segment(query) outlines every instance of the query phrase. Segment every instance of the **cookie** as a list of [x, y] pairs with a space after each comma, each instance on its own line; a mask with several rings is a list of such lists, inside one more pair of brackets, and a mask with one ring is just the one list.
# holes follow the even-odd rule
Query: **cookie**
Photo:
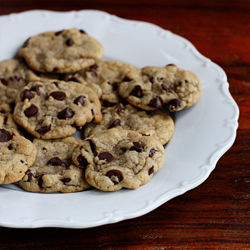
[[174, 132], [174, 123], [172, 119], [169, 115], [164, 112], [159, 110], [147, 111], [141, 110], [129, 104], [125, 106], [122, 104], [118, 104], [116, 105], [102, 110], [103, 118], [101, 122], [97, 124], [91, 123], [87, 124], [84, 128], [84, 138], [88, 137], [92, 135], [95, 135], [103, 131], [114, 127], [123, 129], [128, 130], [136, 131], [140, 133], [145, 136], [151, 136], [159, 140], [163, 145], [167, 143], [171, 138]]
[[164, 67], [145, 67], [140, 70], [134, 70], [129, 72], [126, 76], [125, 80], [119, 86], [119, 94], [134, 106], [147, 110], [152, 110], [162, 108], [165, 103], [168, 106], [170, 111], [178, 111], [190, 107], [199, 101], [202, 93], [201, 84], [198, 76], [191, 72], [177, 68], [177, 66], [171, 64]]
[[138, 132], [113, 128], [86, 139], [75, 148], [72, 155], [73, 162], [80, 167], [86, 169], [85, 176], [88, 183], [98, 189], [105, 191], [115, 191], [123, 188], [136, 189], [140, 186], [147, 183], [152, 177], [154, 172], [158, 171], [163, 165], [165, 156], [165, 152], [162, 144], [151, 136], [144, 136]]
[[101, 61], [96, 64], [88, 68], [75, 73], [76, 74], [66, 75], [66, 80], [81, 82], [86, 83], [92, 88], [96, 91], [99, 97], [102, 101], [114, 104], [114, 103], [118, 103], [122, 100], [118, 94], [118, 86], [120, 82], [122, 82], [126, 74], [130, 71], [136, 69], [131, 65], [116, 61]]
[[21, 61], [16, 59], [12, 59], [10, 60], [5, 60], [1, 62], [0, 63], [0, 103], [4, 103], [13, 104], [15, 101], [17, 95], [22, 88], [27, 85], [27, 84], [31, 79], [35, 79], [36, 77], [35, 73], [27, 67], [27, 66], [24, 61]]
[[34, 139], [34, 144], [37, 149], [37, 155], [36, 159], [34, 163], [26, 172], [24, 177], [18, 183], [22, 188], [28, 191], [45, 193], [58, 192], [68, 193], [80, 191], [84, 190], [89, 188], [90, 186], [86, 181], [84, 175], [84, 170], [74, 165], [71, 159], [73, 150], [76, 145], [81, 141], [73, 137], [68, 137], [62, 139], [54, 140], [50, 140]]
[[6, 129], [1, 122], [0, 118], [0, 184], [7, 184], [16, 182], [20, 180], [25, 174], [29, 166], [31, 166], [35, 160], [37, 151], [35, 147], [32, 142], [20, 135], [17, 131], [10, 129]]
[[35, 70], [41, 72], [68, 73], [72, 73], [95, 64], [97, 62], [104, 56], [104, 48], [98, 41], [91, 37], [86, 34], [83, 30], [79, 30], [75, 28], [54, 32], [47, 32], [28, 38], [24, 43], [18, 52], [19, 56], [24, 57], [30, 67]]
[[94, 122], [100, 122], [102, 118], [100, 101], [93, 90], [81, 84], [74, 82], [70, 82], [50, 80], [45, 80], [41, 81], [35, 81], [28, 84], [17, 97], [16, 104], [14, 111], [14, 120], [21, 126], [34, 136], [38, 138], [49, 139], [57, 139], [70, 136], [80, 129], [86, 123], [91, 122], [94, 118]]

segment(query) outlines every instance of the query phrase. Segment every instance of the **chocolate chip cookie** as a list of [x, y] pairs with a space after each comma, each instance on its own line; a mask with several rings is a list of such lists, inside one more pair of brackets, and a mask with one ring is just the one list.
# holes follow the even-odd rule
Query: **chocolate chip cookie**
[[27, 85], [27, 84], [31, 79], [35, 79], [37, 77], [33, 71], [29, 69], [24, 61], [19, 60], [15, 59], [10, 59], [12, 60], [5, 60], [1, 62], [0, 63], [0, 103], [4, 103], [13, 104], [15, 101], [17, 95], [22, 88]]
[[92, 186], [104, 191], [115, 191], [124, 187], [126, 188], [135, 189], [149, 181], [152, 177], [154, 172], [158, 171], [163, 165], [165, 156], [165, 152], [162, 144], [151, 136], [144, 136], [138, 132], [113, 128], [90, 137], [81, 142], [74, 150], [72, 156], [73, 162], [80, 167], [86, 169], [85, 177], [88, 183]]
[[90, 36], [87, 35], [83, 30], [79, 30], [75, 28], [67, 30], [63, 30], [55, 32], [47, 32], [28, 38], [21, 47], [18, 52], [19, 56], [24, 57], [28, 64], [31, 68], [40, 72], [72, 73], [95, 64], [97, 62], [104, 56], [104, 49], [102, 45], [96, 40]]
[[119, 94], [130, 103], [145, 110], [152, 110], [162, 108], [165, 103], [168, 106], [170, 111], [179, 111], [185, 108], [187, 108], [197, 103], [200, 98], [202, 93], [201, 84], [198, 76], [191, 72], [177, 68], [177, 66], [171, 64], [164, 67], [145, 67], [139, 70], [135, 70], [128, 72], [123, 82], [119, 86]]
[[37, 156], [35, 161], [33, 165], [26, 171], [25, 175], [22, 179], [18, 184], [24, 189], [28, 191], [45, 193], [58, 192], [68, 193], [80, 191], [84, 190], [89, 188], [90, 186], [86, 181], [84, 175], [84, 170], [74, 165], [71, 159], [73, 150], [76, 145], [81, 141], [73, 137], [68, 137], [62, 139], [54, 140], [50, 140], [34, 139], [34, 144], [37, 149]]
[[7, 184], [16, 182], [20, 180], [25, 174], [29, 166], [31, 166], [35, 160], [37, 151], [35, 147], [32, 142], [22, 136], [15, 130], [6, 128], [6, 124], [3, 124], [0, 115], [0, 184]]
[[95, 135], [103, 131], [114, 127], [123, 129], [128, 130], [136, 131], [140, 133], [144, 136], [152, 136], [160, 141], [163, 145], [167, 143], [171, 138], [174, 132], [174, 123], [172, 119], [169, 115], [164, 112], [159, 110], [147, 111], [142, 110], [135, 107], [129, 104], [125, 106], [120, 103], [114, 106], [106, 108], [102, 110], [103, 118], [101, 122], [97, 124], [91, 123], [87, 124], [84, 128], [84, 136], [88, 137], [92, 135]]
[[21, 126], [37, 138], [50, 139], [57, 139], [69, 136], [73, 134], [85, 124], [94, 120], [94, 122], [100, 122], [102, 118], [100, 102], [95, 92], [91, 89], [82, 84], [74, 82], [70, 82], [50, 80], [42, 80], [38, 81], [30, 82], [21, 92], [17, 97], [16, 104], [14, 111], [14, 120]]
[[71, 74], [66, 75], [66, 80], [69, 80], [79, 82], [87, 82], [88, 85], [96, 91], [100, 99], [109, 103], [119, 103], [121, 98], [118, 94], [118, 86], [120, 82], [122, 82], [126, 74], [130, 71], [136, 69], [131, 65], [116, 61], [101, 61], [96, 64], [88, 68], [75, 73], [70, 75]]

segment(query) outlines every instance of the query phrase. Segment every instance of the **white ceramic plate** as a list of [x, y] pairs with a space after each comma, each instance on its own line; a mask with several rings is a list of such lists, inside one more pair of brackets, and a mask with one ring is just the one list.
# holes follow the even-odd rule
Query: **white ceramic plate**
[[228, 91], [229, 86], [226, 75], [221, 68], [199, 53], [191, 43], [185, 39], [150, 23], [125, 20], [104, 12], [89, 10], [65, 12], [56, 12], [36, 10], [0, 17], [0, 60], [13, 58], [19, 47], [30, 36], [47, 31], [67, 29], [75, 27], [84, 30], [90, 35], [102, 43], [105, 49], [105, 60], [116, 60], [131, 64], [139, 68], [146, 66], [164, 66], [170, 63], [174, 63], [180, 68], [192, 71], [200, 77], [202, 83], [203, 95], [200, 101], [195, 105], [174, 115], [176, 127], [175, 134], [167, 146], [165, 163], [162, 169], [154, 175], [150, 182], [136, 190], [122, 190], [115, 192], [103, 192], [95, 190], [69, 194], [55, 193], [51, 194], [29, 193], [11, 184], [0, 186], [0, 226], [22, 228], [54, 227], [77, 228], [85, 228], [98, 226], [136, 217], [146, 214], [172, 198], [182, 194], [205, 181], [215, 166], [220, 157], [229, 149], [235, 140], [238, 123], [239, 109]]

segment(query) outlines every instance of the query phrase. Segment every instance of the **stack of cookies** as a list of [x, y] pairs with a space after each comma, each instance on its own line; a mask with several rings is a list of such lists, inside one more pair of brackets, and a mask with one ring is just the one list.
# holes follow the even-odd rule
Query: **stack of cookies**
[[[28, 38], [19, 49], [17, 58], [0, 62], [0, 184], [16, 183], [26, 191], [47, 193], [54, 192], [74, 192], [86, 190], [92, 187], [105, 191], [115, 191], [124, 188], [135, 189], [149, 181], [155, 172], [163, 166], [165, 158], [165, 151], [163, 146], [170, 140], [174, 132], [174, 123], [171, 117], [160, 109], [164, 106], [168, 107], [171, 112], [179, 111], [195, 104], [201, 98], [201, 84], [198, 77], [194, 73], [180, 69], [172, 64], [162, 67], [147, 66], [141, 69], [137, 69], [131, 65], [115, 61], [101, 61], [104, 55], [104, 49], [102, 45], [84, 31], [73, 28], [71, 29], [44, 33]], [[83, 140], [73, 137], [76, 131], [82, 131]]]

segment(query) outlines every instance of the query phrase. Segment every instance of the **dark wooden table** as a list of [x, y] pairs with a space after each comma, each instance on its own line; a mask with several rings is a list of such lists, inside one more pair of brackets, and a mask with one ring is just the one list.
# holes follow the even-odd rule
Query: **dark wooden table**
[[192, 1], [178, 0], [174, 1], [154, 0], [143, 1], [123, 0], [119, 1], [107, 0], [84, 1], [72, 0], [35, 1], [29, 0], [0, 0], [0, 15], [32, 9], [46, 9], [63, 11], [85, 9], [96, 9], [105, 11], [127, 19], [146, 21], [153, 23], [184, 37], [191, 41], [200, 52], [222, 67], [227, 74], [230, 85], [230, 91], [240, 108], [239, 127], [236, 140], [234, 144], [219, 161], [215, 169], [206, 181], [198, 187], [182, 195], [171, 200], [148, 214], [135, 219], [89, 229], [57, 229], [53, 228], [31, 229], [20, 229], [0, 228], [0, 249], [125, 249], [250, 249], [250, 107], [250, 0], [244, 0], [196, 0]]

